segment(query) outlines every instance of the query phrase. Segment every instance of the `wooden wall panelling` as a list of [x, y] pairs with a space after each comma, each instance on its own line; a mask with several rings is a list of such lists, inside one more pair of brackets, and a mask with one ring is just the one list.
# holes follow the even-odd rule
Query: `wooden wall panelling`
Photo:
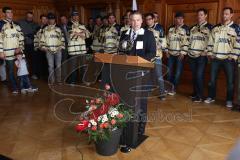
[[[228, 6], [233, 7], [234, 11], [235, 9], [235, 14], [234, 19], [236, 19], [240, 14], [239, 8], [240, 6], [240, 1], [238, 0], [169, 0], [165, 2], [165, 6], [166, 10], [165, 13], [166, 17], [164, 25], [166, 29], [168, 27], [173, 23], [174, 19], [174, 15], [177, 11], [181, 11], [185, 13], [185, 23], [190, 26], [196, 23], [196, 14], [196, 10], [200, 8], [204, 8], [208, 9], [209, 13], [208, 21], [213, 24], [218, 24], [221, 20], [222, 12], [222, 8]], [[221, 71], [219, 77], [218, 75], [217, 88], [217, 95], [219, 98], [224, 100], [226, 95], [226, 79], [223, 71]], [[187, 61], [185, 61], [184, 71], [183, 73], [181, 85], [182, 84], [184, 85], [191, 84], [191, 79], [192, 77], [190, 69]], [[207, 67], [205, 77], [205, 92], [207, 92], [207, 85], [209, 81], [210, 75], [210, 64], [208, 64]]]
[[185, 4], [167, 4], [166, 7], [166, 27], [167, 27], [171, 26], [174, 22], [174, 17], [176, 12], [180, 11], [184, 13], [185, 15], [185, 24], [189, 25], [190, 26], [194, 24], [196, 24], [197, 20], [196, 17], [196, 13], [197, 9], [201, 8], [205, 8], [207, 9], [209, 13], [208, 18], [209, 23], [216, 24], [217, 22], [218, 10], [218, 3], [216, 2], [213, 2], [209, 3], [197, 3], [189, 4], [191, 3]]
[[[159, 13], [159, 21], [166, 29], [173, 23], [175, 11], [181, 11], [185, 13], [185, 23], [188, 25], [192, 25], [196, 23], [196, 10], [200, 8], [204, 8], [208, 9], [209, 13], [208, 21], [213, 24], [219, 23], [221, 20], [221, 11], [223, 7], [228, 6], [232, 6], [235, 10], [235, 18], [240, 16], [240, 0], [137, 0], [139, 12], [140, 11], [144, 13], [152, 11], [155, 11]], [[63, 12], [70, 9], [69, 8], [74, 5], [80, 6], [84, 7], [84, 21], [86, 21], [90, 15], [89, 12], [90, 9], [101, 5], [106, 5], [106, 9], [108, 12], [109, 8], [109, 4], [115, 13], [119, 14], [120, 9], [120, 17], [123, 16], [127, 9], [131, 9], [132, 1], [130, 0], [120, 0], [119, 5], [119, 11], [118, 8], [118, 2], [114, 0], [103, 0], [105, 1], [95, 0], [82, 1], [72, 0], [65, 1], [63, 0], [58, 0], [62, 2], [56, 4], [59, 12]], [[217, 91], [221, 98], [224, 99], [226, 91], [225, 84], [226, 84], [225, 80], [225, 76], [222, 71], [218, 78], [218, 86]], [[185, 64], [183, 76], [181, 84], [187, 84], [191, 89], [191, 74], [187, 60]], [[210, 65], [208, 64], [206, 72], [206, 86], [207, 88], [207, 83], [209, 79]]]
[[[1, 8], [0, 8], [2, 11], [2, 7], [7, 6], [12, 7], [13, 9], [14, 16], [14, 20], [24, 19], [22, 18], [24, 18], [27, 11], [32, 11], [34, 14], [34, 21], [39, 21], [39, 18], [40, 14], [46, 13], [50, 11], [55, 12], [56, 12], [55, 5], [55, 1], [53, 0], [10, 0], [12, 1], [6, 0], [1, 0], [0, 3]], [[1, 19], [3, 16], [1, 11], [1, 13]]]
[[[131, 9], [132, 0], [89, 0], [85, 1], [73, 0], [21, 0], [0, 0], [0, 6], [11, 6], [14, 10], [14, 16], [16, 20], [24, 18], [26, 12], [30, 10], [34, 12], [34, 20], [39, 22], [39, 16], [44, 13], [51, 11], [57, 14], [57, 15], [64, 14], [68, 16], [73, 6], [76, 6], [80, 14], [81, 22], [87, 23], [88, 19], [91, 15], [92, 9], [97, 8], [101, 8], [107, 12], [111, 10], [116, 14], [118, 22], [120, 22], [120, 17], [122, 17], [126, 11], [126, 10]], [[235, 12], [234, 20], [235, 19], [240, 16], [240, 0], [137, 0], [138, 6], [139, 11], [143, 13], [157, 11], [159, 15], [159, 21], [166, 29], [173, 23], [175, 11], [181, 11], [185, 13], [185, 23], [188, 25], [192, 25], [196, 23], [196, 10], [200, 8], [208, 8], [209, 13], [208, 21], [213, 24], [219, 23], [221, 20], [221, 12], [222, 8], [226, 6], [230, 6], [234, 8]], [[224, 99], [226, 88], [221, 86], [225, 86], [225, 76], [222, 72], [218, 78], [218, 86], [217, 90], [219, 95]], [[185, 62], [185, 65], [182, 82], [183, 83], [191, 84], [191, 73], [187, 62]], [[209, 77], [210, 65], [208, 65], [206, 73], [206, 87]]]

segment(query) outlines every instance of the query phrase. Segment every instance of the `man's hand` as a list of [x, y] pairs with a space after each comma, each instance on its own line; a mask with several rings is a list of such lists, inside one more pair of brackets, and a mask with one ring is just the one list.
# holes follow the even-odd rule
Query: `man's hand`
[[20, 48], [16, 48], [18, 49], [15, 49], [15, 54], [17, 54], [21, 53], [21, 49]]
[[40, 48], [40, 50], [47, 53], [48, 51], [48, 49], [44, 48]]
[[62, 53], [62, 48], [58, 48], [56, 51], [56, 53]]
[[85, 31], [81, 31], [83, 32], [76, 32], [73, 34], [82, 38], [85, 38]]
[[211, 55], [209, 55], [207, 56], [208, 60], [211, 60], [215, 58], [215, 56]]
[[0, 59], [5, 59], [6, 56], [5, 55], [2, 51], [0, 54]]
[[179, 60], [183, 60], [184, 59], [184, 55], [182, 54], [180, 54], [178, 58]]
[[207, 56], [207, 52], [202, 52], [201, 56]]
[[166, 51], [165, 53], [167, 58], [171, 57], [170, 56], [170, 54]]

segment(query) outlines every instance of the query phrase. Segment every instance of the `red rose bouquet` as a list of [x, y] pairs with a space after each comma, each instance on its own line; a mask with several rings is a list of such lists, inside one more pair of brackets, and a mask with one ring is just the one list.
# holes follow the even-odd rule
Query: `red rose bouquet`
[[80, 122], [75, 126], [76, 131], [82, 133], [87, 133], [89, 137], [89, 140], [97, 141], [100, 140], [106, 140], [109, 138], [111, 132], [115, 130], [119, 129], [125, 126], [127, 122], [131, 119], [132, 115], [132, 114], [131, 110], [126, 107], [125, 106], [125, 105], [120, 102], [120, 98], [118, 94], [109, 92], [110, 88], [110, 86], [109, 85], [105, 85], [105, 91], [103, 96], [99, 96], [93, 99], [87, 99], [86, 102], [86, 110], [79, 118]]

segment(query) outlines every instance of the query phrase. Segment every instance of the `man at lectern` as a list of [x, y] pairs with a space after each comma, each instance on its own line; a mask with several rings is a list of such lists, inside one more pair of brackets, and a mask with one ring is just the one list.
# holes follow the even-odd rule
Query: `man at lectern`
[[[152, 32], [143, 28], [142, 27], [143, 18], [142, 20], [142, 14], [138, 12], [133, 12], [130, 16], [131, 26], [132, 27], [122, 33], [120, 40], [119, 49], [119, 51], [128, 55], [139, 56], [149, 61], [156, 56], [156, 44], [154, 36]], [[138, 122], [138, 135], [142, 136], [143, 134], [144, 136], [146, 122], [147, 118], [147, 96], [141, 96], [143, 97], [137, 100], [135, 105], [140, 108], [140, 112], [138, 114], [137, 112]], [[125, 142], [125, 147], [122, 147], [121, 150], [123, 152], [128, 152], [132, 149], [132, 145]], [[129, 131], [125, 131], [128, 133], [123, 134], [123, 139], [130, 139], [127, 137], [131, 134]], [[144, 77], [146, 73], [142, 72], [142, 76]], [[147, 84], [142, 84], [142, 85], [143, 86]], [[142, 142], [138, 143], [139, 144]]]
[[131, 28], [126, 31], [122, 33], [120, 40], [120, 44], [119, 49], [120, 51], [125, 53], [129, 55], [136, 55], [141, 57], [145, 59], [150, 61], [151, 59], [155, 57], [156, 53], [156, 44], [153, 33], [150, 31], [143, 28], [142, 27], [143, 20], [142, 18], [142, 14], [139, 12], [134, 12], [130, 15], [131, 27]]

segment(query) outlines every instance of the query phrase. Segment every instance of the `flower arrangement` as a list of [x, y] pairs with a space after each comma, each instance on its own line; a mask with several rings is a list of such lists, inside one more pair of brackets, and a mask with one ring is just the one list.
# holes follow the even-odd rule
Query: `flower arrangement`
[[80, 122], [75, 126], [75, 130], [80, 133], [86, 133], [89, 137], [89, 141], [94, 140], [92, 141], [96, 142], [100, 140], [108, 140], [110, 137], [112, 131], [119, 129], [125, 126], [132, 116], [132, 114], [131, 110], [126, 107], [123, 103], [120, 103], [120, 98], [118, 94], [109, 92], [110, 88], [110, 87], [107, 83], [105, 86], [105, 90], [103, 96], [97, 96], [96, 98], [90, 99], [86, 99], [86, 110], [79, 118]]

